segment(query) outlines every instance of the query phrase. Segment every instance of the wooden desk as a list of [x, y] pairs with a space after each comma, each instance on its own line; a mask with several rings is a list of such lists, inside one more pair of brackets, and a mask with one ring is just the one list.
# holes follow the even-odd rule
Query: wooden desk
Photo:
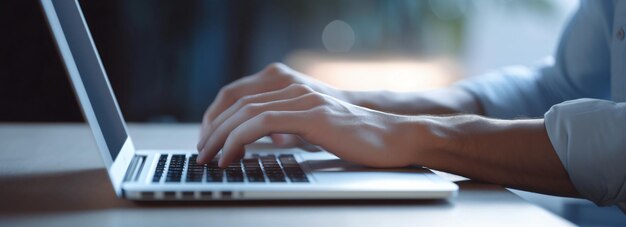
[[[83, 124], [0, 124], [0, 226], [181, 226], [199, 224], [213, 226], [300, 226], [444, 226], [491, 225], [572, 226], [567, 221], [527, 202], [499, 186], [468, 181], [459, 183], [461, 189], [458, 196], [448, 201], [323, 201], [237, 202], [137, 203], [116, 198], [108, 181], [105, 170], [89, 129]], [[130, 124], [130, 132], [137, 148], [180, 149], [194, 149], [197, 139], [198, 125], [136, 125]]]

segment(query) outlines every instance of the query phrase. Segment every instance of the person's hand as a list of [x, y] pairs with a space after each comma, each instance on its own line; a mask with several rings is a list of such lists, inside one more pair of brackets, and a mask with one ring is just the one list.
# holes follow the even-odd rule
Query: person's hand
[[293, 84], [282, 89], [246, 96], [219, 113], [205, 129], [205, 136], [197, 162], [204, 163], [211, 161], [222, 148], [219, 166], [224, 167], [244, 154], [245, 150], [244, 146], [253, 142], [264, 136], [277, 133], [297, 135], [307, 142], [321, 147], [347, 161], [375, 167], [395, 167], [416, 164], [416, 149], [428, 149], [434, 142], [431, 130], [421, 118], [388, 114], [353, 105], [317, 91], [306, 85]]
[[[250, 98], [262, 93], [279, 90], [287, 87], [293, 84], [300, 84], [305, 85], [320, 93], [332, 96], [346, 101], [348, 98], [344, 91], [337, 90], [321, 82], [308, 77], [280, 63], [275, 63], [270, 65], [260, 72], [256, 74], [240, 79], [222, 88], [218, 94], [215, 100], [207, 110], [203, 117], [199, 143], [198, 144], [198, 151], [201, 151], [206, 143], [214, 121], [223, 112], [238, 101], [245, 102], [245, 99]], [[297, 146], [311, 151], [317, 148], [306, 143], [302, 139], [297, 136], [288, 134], [272, 134], [271, 137], [274, 144], [280, 147], [290, 147]]]

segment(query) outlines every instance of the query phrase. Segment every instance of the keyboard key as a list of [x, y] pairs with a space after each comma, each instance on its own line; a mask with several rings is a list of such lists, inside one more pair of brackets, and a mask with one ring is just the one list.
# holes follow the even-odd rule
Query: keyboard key
[[240, 162], [234, 162], [229, 164], [229, 166], [225, 169], [226, 179], [229, 182], [243, 182], [244, 180], [243, 170], [242, 170]]
[[189, 159], [187, 166], [187, 171], [186, 182], [201, 182], [204, 174], [204, 165], [199, 164], [196, 162], [197, 156], [198, 155], [191, 155]]
[[206, 182], [215, 183], [223, 182], [223, 178], [224, 170], [218, 167], [218, 160], [216, 159], [212, 159], [206, 166], [205, 172], [206, 174]]
[[265, 182], [265, 178], [262, 176], [248, 176], [248, 181], [252, 183], [260, 183]]
[[255, 183], [260, 183], [265, 182], [265, 178], [258, 158], [251, 158], [247, 159], [243, 159], [242, 161], [248, 181], [248, 182]]
[[[266, 155], [261, 157], [260, 158], [261, 162], [265, 171], [267, 177], [270, 182], [286, 182], [286, 178], [281, 166], [278, 161], [275, 155]], [[282, 158], [285, 163], [289, 162], [294, 165], [299, 166], [292, 155], [280, 155], [278, 159]], [[294, 160], [289, 160], [290, 157]]]
[[283, 166], [298, 165], [297, 161], [296, 161], [294, 156], [290, 154], [283, 154], [279, 156], [279, 159], [281, 163]]
[[290, 180], [295, 183], [304, 183], [309, 182], [307, 178], [305, 177], [307, 176], [303, 176], [301, 177], [290, 177]]
[[168, 155], [166, 154], [162, 154], [159, 158], [156, 166], [154, 175], [152, 181], [152, 182], [156, 183], [160, 182], [160, 178], [161, 179], [164, 172], [165, 166], [167, 159]]
[[181, 180], [183, 169], [184, 164], [185, 166], [185, 155], [180, 154], [178, 155], [172, 155], [168, 168], [168, 170], [165, 181], [168, 182], [180, 182]]
[[236, 176], [227, 176], [227, 181], [230, 182], [243, 182], [244, 180], [243, 175], [238, 175]]
[[270, 182], [286, 182], [285, 177], [283, 176], [279, 177], [268, 177]]
[[280, 154], [279, 159], [283, 167], [283, 169], [285, 173], [290, 180], [291, 182], [300, 183], [309, 182], [307, 177], [305, 173], [302, 170], [296, 160], [294, 156], [290, 154], [285, 154], [287, 155], [281, 155]]
[[[185, 155], [172, 155], [168, 164], [167, 161], [167, 155], [160, 155], [152, 182], [160, 182], [161, 178], [165, 175], [165, 182], [181, 182], [184, 176], [185, 182], [194, 183], [199, 183], [204, 181], [208, 183], [235, 182], [242, 182], [246, 181], [250, 183], [279, 182], [291, 182], [295, 183], [310, 182], [293, 155], [286, 154], [282, 154], [278, 156], [272, 155], [261, 155], [257, 154], [250, 158], [246, 158], [239, 161], [231, 163], [224, 169], [218, 167], [218, 163], [217, 159], [213, 160], [206, 165], [196, 163], [198, 154], [193, 154], [187, 159]], [[182, 175], [185, 171], [185, 176]]]
[[208, 173], [207, 174], [206, 182], [223, 182], [223, 174], [222, 170], [219, 170], [219, 173], [218, 171], [214, 172]]
[[260, 173], [246, 173], [248, 181], [256, 183], [265, 182], [265, 178], [262, 172], [258, 172]]
[[249, 158], [247, 159], [243, 159], [242, 162], [243, 163], [245, 167], [252, 166], [260, 166], [258, 159], [254, 158]]

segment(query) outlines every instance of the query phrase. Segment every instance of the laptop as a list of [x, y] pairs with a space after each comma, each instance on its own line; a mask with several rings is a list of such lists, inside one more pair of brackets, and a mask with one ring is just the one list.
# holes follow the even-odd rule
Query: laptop
[[223, 169], [218, 167], [216, 160], [206, 164], [196, 164], [197, 150], [135, 150], [130, 136], [79, 4], [78, 0], [40, 0], [43, 10], [84, 115], [88, 122], [105, 165], [114, 190], [118, 197], [133, 200], [161, 201], [166, 200], [263, 200], [354, 199], [448, 199], [458, 192], [457, 185], [438, 176], [429, 170], [418, 166], [396, 169], [374, 169], [346, 162], [327, 152], [308, 152], [297, 148], [279, 149], [272, 146], [265, 138], [247, 146], [245, 157]]

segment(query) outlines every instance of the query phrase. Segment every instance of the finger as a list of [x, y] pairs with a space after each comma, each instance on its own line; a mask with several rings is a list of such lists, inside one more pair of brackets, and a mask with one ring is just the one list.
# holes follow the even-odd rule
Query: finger
[[297, 136], [289, 134], [271, 134], [270, 136], [274, 145], [278, 147], [284, 147], [282, 148], [291, 147], [295, 147], [299, 145], [300, 145], [300, 141], [297, 137]]
[[[282, 73], [284, 66], [280, 66], [280, 64], [272, 64], [262, 71], [254, 75], [242, 78], [222, 88], [211, 105], [208, 107], [203, 116], [201, 127], [200, 138], [204, 138], [207, 131], [204, 129], [208, 128], [210, 122], [224, 110], [233, 104], [237, 100], [242, 97], [249, 95], [267, 92], [280, 89], [288, 86], [292, 81], [280, 78], [284, 78], [286, 77], [266, 76], [269, 74], [273, 75]], [[201, 150], [202, 143], [198, 143], [198, 150]]]
[[288, 134], [272, 134], [270, 136], [274, 145], [278, 147], [287, 148], [292, 147], [296, 147], [312, 152], [318, 151], [322, 150], [318, 147], [309, 143], [300, 137], [296, 135]]
[[224, 167], [233, 161], [241, 154], [245, 152], [245, 145], [249, 144], [264, 136], [274, 133], [286, 133], [298, 135], [306, 137], [309, 131], [313, 126], [308, 116], [309, 111], [269, 111], [258, 115], [235, 128], [230, 134], [224, 144], [224, 148], [218, 164], [220, 167]]
[[198, 149], [202, 151], [213, 130], [219, 127], [224, 121], [238, 112], [246, 105], [254, 103], [264, 103], [277, 100], [286, 99], [290, 99], [298, 97], [307, 93], [311, 93], [313, 91], [311, 89], [303, 85], [297, 84], [293, 84], [282, 89], [254, 95], [247, 96], [240, 99], [224, 111], [202, 130], [205, 131], [200, 139]]
[[213, 119], [219, 115], [224, 110], [240, 98], [247, 95], [262, 93], [283, 88], [289, 85], [292, 81], [283, 79], [284, 77], [273, 76], [283, 74], [287, 71], [286, 66], [279, 64], [271, 64], [260, 72], [251, 76], [245, 77], [236, 81], [225, 87], [220, 91], [216, 100], [207, 110], [205, 119]]
[[214, 126], [218, 126], [222, 123], [228, 118], [238, 112], [246, 105], [254, 103], [263, 103], [280, 100], [290, 99], [298, 97], [313, 92], [313, 90], [304, 85], [298, 84], [292, 84], [282, 89], [254, 95], [247, 96], [240, 99], [234, 104], [220, 114], [210, 123]]
[[298, 146], [299, 148], [309, 152], [316, 152], [324, 150], [320, 147], [303, 140], [304, 139], [299, 139], [303, 141], [302, 144], [303, 145]]
[[314, 107], [319, 104], [312, 99], [311, 100], [311, 95], [305, 95], [292, 99], [275, 101], [262, 104], [253, 104], [247, 105], [244, 109], [228, 119], [215, 130], [214, 133], [211, 133], [204, 147], [200, 152], [198, 159], [200, 163], [202, 163], [212, 159], [222, 146], [229, 133], [240, 124], [257, 115], [267, 111], [292, 111], [309, 109]]
[[236, 160], [240, 160], [244, 158], [245, 154], [244, 152], [240, 153], [235, 159]]
[[[256, 83], [253, 83], [254, 80], [259, 80], [260, 78], [255, 75], [245, 77], [223, 87], [218, 93], [215, 99], [207, 109], [203, 115], [201, 127], [200, 138], [204, 138], [208, 132], [207, 129], [209, 128], [210, 124], [216, 116], [218, 114], [237, 100], [241, 97], [248, 95], [262, 92], [266, 89], [271, 89], [274, 87], [268, 86], [269, 87], [260, 86]], [[201, 150], [201, 145], [204, 143], [198, 143], [198, 150]]]
[[320, 105], [323, 101], [322, 98], [314, 93], [304, 95], [291, 99], [281, 100], [260, 104], [249, 104], [236, 114], [229, 118], [212, 133], [203, 148], [200, 152], [198, 159], [200, 163], [210, 160], [217, 153], [224, 143], [227, 137], [231, 132], [231, 131], [242, 123], [264, 112], [271, 111], [297, 111], [310, 109]]

